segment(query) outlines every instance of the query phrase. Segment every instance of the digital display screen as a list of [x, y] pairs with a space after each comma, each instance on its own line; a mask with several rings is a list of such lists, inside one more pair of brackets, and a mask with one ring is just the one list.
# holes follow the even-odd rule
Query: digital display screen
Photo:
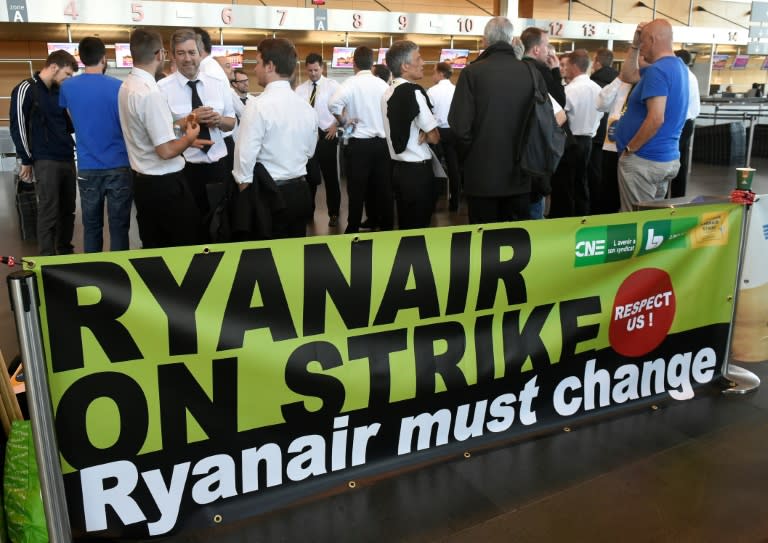
[[382, 64], [386, 65], [386, 61], [385, 59], [388, 48], [379, 48], [378, 51], [377, 64]]
[[454, 69], [460, 69], [465, 67], [468, 63], [469, 49], [441, 49], [439, 62], [446, 62]]
[[332, 68], [353, 68], [353, 56], [355, 49], [354, 47], [334, 47], [331, 64]]
[[130, 51], [130, 43], [115, 43], [115, 53], [116, 67], [121, 68], [130, 68], [133, 66], [133, 62], [132, 57]]
[[231, 68], [242, 68], [243, 64], [244, 50], [244, 45], [212, 45], [212, 49], [211, 56], [215, 57], [227, 57], [229, 63]]
[[725, 69], [730, 55], [720, 54], [714, 54], [712, 60], [712, 70], [721, 70]]
[[749, 61], [749, 55], [736, 55], [730, 69], [746, 69], [747, 65]]
[[65, 50], [74, 56], [78, 63], [78, 66], [81, 68], [85, 66], [80, 60], [78, 47], [79, 47], [78, 43], [74, 43], [64, 42], [60, 43], [56, 42], [48, 42], [47, 45], [48, 54], [61, 49]]

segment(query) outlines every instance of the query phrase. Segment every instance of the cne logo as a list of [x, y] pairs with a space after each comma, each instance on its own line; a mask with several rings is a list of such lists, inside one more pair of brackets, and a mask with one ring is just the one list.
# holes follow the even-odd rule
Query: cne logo
[[599, 240], [579, 241], [576, 245], [575, 252], [576, 256], [580, 258], [605, 255], [606, 241], [602, 239], [597, 239]]

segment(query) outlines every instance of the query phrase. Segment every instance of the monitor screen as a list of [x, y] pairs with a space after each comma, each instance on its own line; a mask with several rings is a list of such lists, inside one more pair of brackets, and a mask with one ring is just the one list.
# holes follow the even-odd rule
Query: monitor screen
[[78, 43], [60, 42], [48, 42], [47, 45], [48, 55], [54, 51], [62, 49], [65, 50], [74, 56], [77, 61], [80, 68], [84, 67], [84, 64], [80, 61], [78, 47]]
[[722, 54], [714, 54], [712, 60], [712, 70], [721, 70], [725, 69], [730, 55]]
[[211, 55], [214, 57], [227, 57], [231, 68], [242, 68], [243, 64], [244, 49], [244, 45], [213, 45]]
[[115, 43], [115, 53], [116, 67], [121, 68], [131, 68], [133, 65], [132, 57], [130, 51], [130, 43]]
[[439, 62], [445, 62], [451, 65], [452, 69], [459, 69], [464, 68], [467, 64], [469, 53], [469, 49], [441, 49]]
[[333, 52], [331, 66], [333, 68], [353, 68], [353, 56], [355, 49], [354, 47], [334, 47]]
[[388, 50], [388, 48], [380, 48], [379, 47], [378, 52], [377, 64], [382, 64], [386, 65], [386, 54]]
[[741, 70], [746, 69], [747, 65], [749, 61], [749, 55], [736, 55], [730, 69], [737, 69]]
[[711, 84], [709, 87], [709, 96], [713, 96], [720, 93], [721, 91], [721, 85], [719, 84]]

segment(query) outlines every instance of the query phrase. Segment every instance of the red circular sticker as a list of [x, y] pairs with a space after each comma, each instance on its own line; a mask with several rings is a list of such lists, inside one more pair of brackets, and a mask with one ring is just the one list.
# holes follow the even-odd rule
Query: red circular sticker
[[670, 277], [664, 270], [653, 268], [637, 270], [626, 278], [616, 294], [609, 331], [609, 338], [612, 348], [621, 355], [632, 357], [642, 356], [653, 350], [662, 343], [670, 329], [675, 315], [675, 296]]

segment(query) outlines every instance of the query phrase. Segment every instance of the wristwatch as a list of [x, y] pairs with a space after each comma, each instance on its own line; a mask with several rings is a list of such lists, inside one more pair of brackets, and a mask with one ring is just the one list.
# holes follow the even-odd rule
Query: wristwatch
[[629, 146], [628, 144], [626, 147], [625, 145], [625, 153], [629, 154], [633, 154], [635, 152]]

